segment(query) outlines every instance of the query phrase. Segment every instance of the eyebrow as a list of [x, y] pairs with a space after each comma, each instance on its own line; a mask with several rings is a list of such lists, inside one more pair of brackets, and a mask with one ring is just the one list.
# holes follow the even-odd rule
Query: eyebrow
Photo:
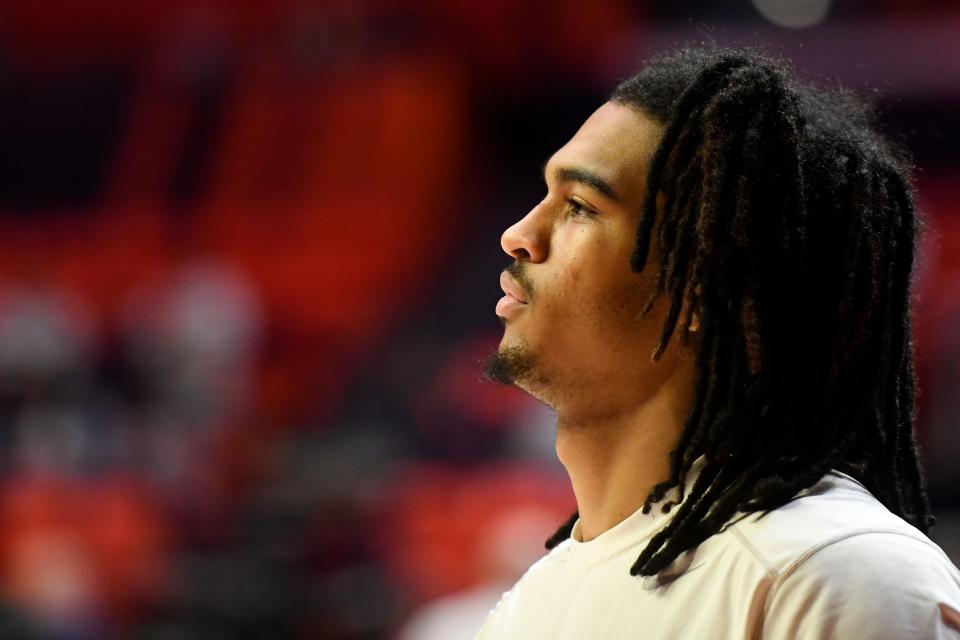
[[[554, 172], [555, 178], [560, 182], [578, 182], [614, 201], [621, 202], [620, 198], [610, 184], [595, 174], [581, 167], [574, 166], [570, 167], [558, 167]], [[546, 177], [546, 170], [549, 159], [543, 165], [542, 171]]]

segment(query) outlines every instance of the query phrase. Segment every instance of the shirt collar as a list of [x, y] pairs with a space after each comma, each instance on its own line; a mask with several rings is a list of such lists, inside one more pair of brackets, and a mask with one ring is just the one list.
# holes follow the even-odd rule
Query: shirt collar
[[[662, 513], [662, 506], [669, 501], [676, 502], [679, 496], [679, 487], [672, 487], [665, 495], [662, 500], [652, 505], [649, 513], [643, 513], [642, 507], [616, 525], [587, 542], [580, 541], [580, 520], [575, 521], [570, 537], [558, 547], [567, 562], [585, 569], [599, 564], [644, 542], [669, 521], [680, 505], [674, 505], [669, 513]], [[705, 463], [705, 456], [701, 456], [693, 462], [686, 476], [684, 498], [689, 496], [690, 491]]]

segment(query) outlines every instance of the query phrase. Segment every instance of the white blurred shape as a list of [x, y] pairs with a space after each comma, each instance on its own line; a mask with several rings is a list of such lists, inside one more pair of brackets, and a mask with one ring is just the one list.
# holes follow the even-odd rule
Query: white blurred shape
[[551, 531], [557, 524], [555, 511], [526, 503], [509, 510], [489, 523], [479, 551], [481, 566], [487, 580], [469, 589], [443, 597], [428, 603], [414, 612], [398, 636], [398, 640], [470, 640], [476, 635], [490, 612], [496, 605], [503, 593], [507, 591], [532, 563], [544, 555], [543, 539], [545, 531]]
[[398, 636], [398, 640], [469, 640], [475, 637], [487, 616], [511, 584], [482, 584], [465, 591], [433, 601], [416, 612]]
[[[100, 615], [103, 608], [102, 595], [97, 587], [95, 565], [87, 548], [71, 535], [52, 531], [32, 535], [24, 539], [15, 547], [8, 572], [9, 590], [15, 602], [24, 608], [43, 627], [54, 632], [55, 637], [64, 637], [67, 631], [77, 632], [95, 621]], [[83, 637], [82, 631], [75, 637]]]
[[36, 289], [25, 287], [10, 288], [0, 295], [0, 370], [36, 375], [56, 374], [87, 366], [94, 339], [94, 316], [85, 304], [63, 292], [50, 289]]
[[187, 265], [168, 282], [152, 288], [145, 287], [133, 293], [127, 303], [124, 322], [129, 358], [151, 383], [168, 408], [179, 410], [208, 424], [223, 419], [247, 399], [264, 316], [262, 306], [256, 292], [243, 275], [224, 263], [204, 262]]
[[208, 262], [187, 265], [167, 283], [153, 288], [143, 288], [133, 292], [127, 304], [125, 323], [137, 359], [145, 359], [150, 366], [198, 366], [205, 370], [218, 372], [244, 365], [256, 350], [262, 322], [263, 312], [258, 296], [246, 279], [227, 264]]
[[261, 311], [258, 299], [243, 278], [225, 266], [207, 264], [194, 266], [185, 270], [171, 292], [170, 305], [173, 335], [171, 336], [182, 350], [200, 361], [227, 367], [233, 366], [249, 357], [259, 332]]
[[831, 4], [830, 0], [753, 0], [754, 5], [760, 14], [772, 23], [778, 26], [790, 28], [806, 28], [819, 24], [825, 19]]

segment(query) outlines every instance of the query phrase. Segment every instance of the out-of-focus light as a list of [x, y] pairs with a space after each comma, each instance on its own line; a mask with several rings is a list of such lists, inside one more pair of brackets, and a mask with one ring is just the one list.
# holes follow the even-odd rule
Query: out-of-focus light
[[771, 22], [779, 26], [791, 28], [804, 28], [813, 26], [823, 21], [827, 14], [831, 3], [830, 0], [753, 0], [753, 4], [760, 13]]

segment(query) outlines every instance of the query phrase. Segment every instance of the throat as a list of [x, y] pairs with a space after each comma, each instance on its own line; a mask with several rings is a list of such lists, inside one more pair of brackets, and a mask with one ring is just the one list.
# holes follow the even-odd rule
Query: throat
[[583, 542], [591, 540], [623, 521], [643, 506], [645, 500], [655, 485], [667, 479], [669, 472], [669, 452], [677, 437], [672, 431], [653, 428], [610, 429], [596, 430], [568, 426], [558, 427], [556, 445], [558, 457], [567, 470], [576, 498], [580, 515], [579, 533]]

